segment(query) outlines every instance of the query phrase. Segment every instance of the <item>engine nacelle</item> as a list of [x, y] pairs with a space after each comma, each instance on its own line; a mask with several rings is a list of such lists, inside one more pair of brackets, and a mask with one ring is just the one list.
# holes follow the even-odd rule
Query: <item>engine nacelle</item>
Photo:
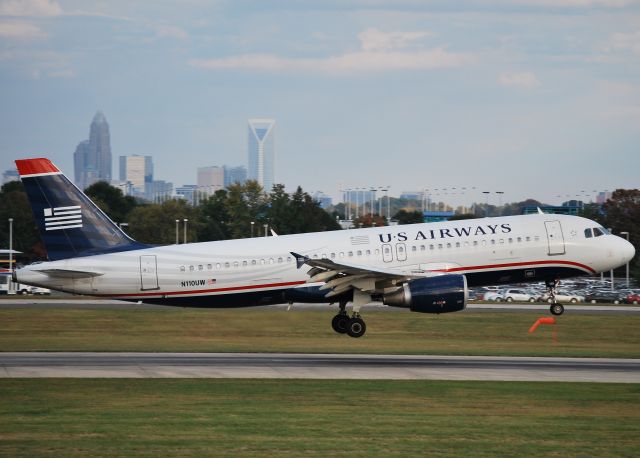
[[383, 295], [383, 303], [390, 306], [401, 307], [408, 307], [411, 311], [425, 313], [443, 313], [461, 311], [466, 307], [468, 293], [466, 277], [462, 275], [456, 275], [452, 274], [418, 279], [407, 282], [395, 291]]

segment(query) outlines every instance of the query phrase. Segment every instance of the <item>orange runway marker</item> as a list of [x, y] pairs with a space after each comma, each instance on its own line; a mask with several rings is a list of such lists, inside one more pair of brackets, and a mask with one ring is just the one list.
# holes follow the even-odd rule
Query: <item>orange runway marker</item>
[[542, 317], [537, 320], [530, 328], [528, 332], [533, 333], [537, 328], [540, 324], [546, 324], [555, 325], [556, 321], [554, 317]]

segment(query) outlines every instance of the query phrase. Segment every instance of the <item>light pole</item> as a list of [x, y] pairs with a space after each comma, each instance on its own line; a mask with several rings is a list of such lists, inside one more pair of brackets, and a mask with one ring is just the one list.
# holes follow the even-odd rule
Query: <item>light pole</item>
[[[610, 289], [613, 293], [614, 289], [614, 272], [613, 267], [610, 271], [610, 275], [611, 283]], [[609, 232], [612, 233], [614, 233], [613, 232], [612, 228], [609, 228]]]
[[254, 228], [255, 222], [253, 221], [250, 222], [251, 226], [251, 238], [255, 237], [254, 236]]
[[183, 243], [187, 244], [187, 230], [188, 220], [186, 217], [184, 220], [183, 218], [184, 224], [184, 230]]
[[9, 288], [7, 293], [10, 294], [13, 292], [13, 218], [8, 218], [9, 224], [9, 265], [10, 275]]
[[484, 191], [481, 193], [485, 194], [486, 198], [485, 209], [485, 217], [488, 217], [488, 203], [490, 191]]
[[499, 207], [502, 207], [502, 195], [505, 193], [502, 191], [496, 191], [496, 194], [500, 195], [499, 196]]
[[175, 229], [176, 235], [176, 244], [179, 244], [179, 219], [176, 219], [175, 221], [176, 225]]
[[267, 237], [268, 235], [268, 231], [267, 233], [268, 228], [268, 224], [263, 224], [264, 230], [264, 237]]
[[[627, 262], [626, 265], [626, 287], [629, 288], [629, 262]], [[621, 231], [620, 234], [625, 236], [628, 242], [629, 242], [629, 232], [625, 231]]]
[[[385, 192], [387, 200], [387, 221], [389, 222], [390, 220], [390, 200], [388, 190], [389, 192], [390, 186], [387, 186], [385, 190]], [[389, 224], [391, 223], [387, 223]]]

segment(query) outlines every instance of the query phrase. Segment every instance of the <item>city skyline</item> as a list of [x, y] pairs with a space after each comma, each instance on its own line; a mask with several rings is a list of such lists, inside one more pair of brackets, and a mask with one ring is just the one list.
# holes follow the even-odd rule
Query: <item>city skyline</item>
[[640, 167], [640, 2], [635, 0], [559, 0], [551, 2], [528, 0], [397, 1], [209, 2], [131, 4], [120, 0], [105, 2], [70, 0], [0, 1], [0, 169], [14, 168], [13, 159], [46, 156], [69, 174], [74, 167], [72, 154], [80, 139], [86, 138], [86, 123], [98, 107], [109, 116], [112, 155], [153, 155], [156, 176], [178, 184], [195, 182], [194, 171], [201, 166], [245, 163], [247, 155], [246, 119], [265, 115], [278, 121], [276, 181], [292, 189], [299, 185], [310, 192], [322, 191], [336, 199], [346, 187], [390, 186], [390, 195], [425, 189], [468, 189], [453, 196], [462, 203], [484, 202], [482, 191], [504, 191], [503, 202], [534, 198], [554, 205], [580, 193], [638, 187], [637, 171]]

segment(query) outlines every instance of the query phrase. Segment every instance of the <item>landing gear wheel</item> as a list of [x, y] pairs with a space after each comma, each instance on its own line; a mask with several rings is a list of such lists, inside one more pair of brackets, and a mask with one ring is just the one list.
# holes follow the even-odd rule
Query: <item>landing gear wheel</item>
[[333, 317], [331, 325], [333, 329], [336, 333], [343, 334], [347, 333], [348, 329], [348, 325], [350, 320], [349, 316], [345, 313], [339, 313]]
[[564, 312], [564, 308], [562, 304], [557, 303], [550, 305], [550, 311], [552, 315], [559, 316], [563, 314]]
[[348, 321], [347, 334], [351, 337], [358, 338], [365, 334], [366, 330], [366, 326], [364, 321], [359, 317], [353, 317]]

